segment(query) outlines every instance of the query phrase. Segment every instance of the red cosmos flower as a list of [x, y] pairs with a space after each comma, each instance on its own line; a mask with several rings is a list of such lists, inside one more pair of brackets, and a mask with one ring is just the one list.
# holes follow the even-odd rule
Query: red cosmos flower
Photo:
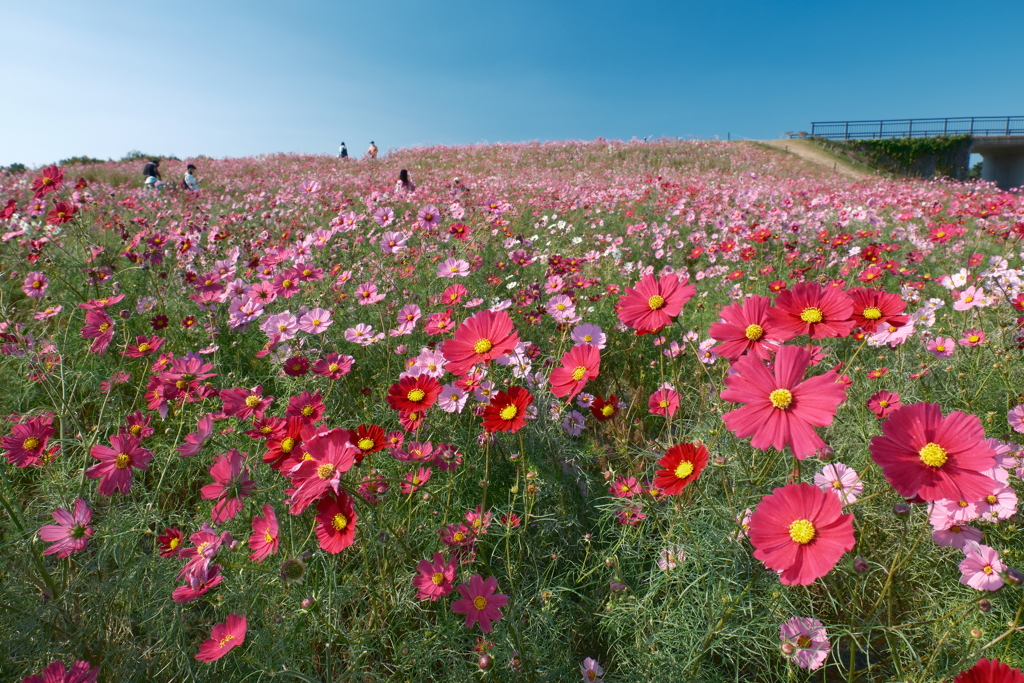
[[578, 344], [562, 356], [562, 366], [551, 372], [550, 383], [552, 394], [558, 397], [566, 397], [568, 403], [581, 391], [588, 381], [598, 377], [600, 369], [600, 352], [597, 346], [586, 344]]
[[900, 401], [900, 394], [886, 391], [879, 391], [872, 395], [865, 405], [880, 419], [885, 418], [903, 405]]
[[56, 225], [60, 225], [72, 221], [78, 210], [73, 203], [61, 201], [56, 204], [54, 208], [46, 216], [45, 220], [47, 224]]
[[614, 394], [610, 394], [607, 400], [603, 399], [598, 395], [590, 406], [590, 410], [593, 416], [599, 421], [605, 421], [614, 417], [619, 410], [619, 400]]
[[707, 464], [709, 455], [708, 449], [702, 444], [685, 443], [672, 446], [657, 463], [666, 469], [657, 470], [653, 485], [660, 488], [664, 495], [680, 495], [687, 485], [698, 478]]
[[906, 498], [917, 496], [926, 501], [948, 499], [974, 503], [988, 495], [993, 490], [993, 480], [983, 472], [995, 466], [995, 453], [985, 442], [984, 430], [977, 416], [954, 411], [943, 418], [940, 405], [932, 403], [920, 403], [904, 406], [894, 412], [882, 425], [883, 436], [873, 436], [870, 446], [871, 458], [881, 467], [886, 478], [896, 491]]
[[813, 339], [829, 337], [844, 337], [849, 334], [855, 323], [850, 318], [853, 311], [853, 302], [847, 294], [837, 287], [823, 287], [816, 283], [798, 283], [792, 289], [780, 292], [775, 299], [775, 305], [768, 310], [768, 320], [776, 329], [777, 336], [785, 341], [806, 333]]
[[306, 420], [301, 417], [288, 417], [286, 423], [285, 428], [280, 437], [269, 438], [267, 442], [267, 451], [263, 456], [263, 461], [275, 469], [280, 470], [286, 460], [302, 453], [302, 433], [307, 424]]
[[340, 481], [341, 475], [351, 469], [355, 463], [359, 452], [350, 442], [348, 432], [340, 429], [333, 429], [325, 433], [316, 435], [303, 443], [304, 458], [287, 474], [295, 487], [286, 503], [290, 505], [289, 512], [293, 515], [301, 514], [310, 504], [327, 494], [329, 490], [337, 494], [341, 493]]
[[17, 201], [11, 198], [8, 202], [0, 212], [0, 220], [6, 220], [18, 212]]
[[498, 431], [516, 432], [525, 425], [526, 408], [533, 402], [533, 397], [528, 390], [517, 386], [511, 386], [507, 392], [501, 390], [495, 394], [490, 403], [485, 407], [483, 415], [483, 426], [486, 432], [492, 433]]
[[321, 548], [332, 554], [340, 552], [351, 545], [354, 541], [357, 518], [356, 513], [348, 496], [342, 490], [336, 498], [332, 497], [325, 498], [319, 502], [317, 520], [320, 524], [316, 528], [317, 537]]
[[663, 415], [671, 418], [679, 407], [679, 402], [678, 393], [673, 389], [666, 387], [662, 387], [653, 393], [649, 398], [649, 413], [655, 415]]
[[205, 558], [201, 561], [189, 563], [184, 573], [186, 584], [175, 589], [172, 593], [172, 598], [175, 602], [182, 603], [190, 602], [200, 597], [223, 581], [223, 576], [220, 572], [221, 565], [208, 563]]
[[275, 397], [262, 395], [262, 386], [258, 385], [251, 390], [240, 388], [224, 389], [220, 391], [219, 396], [223, 404], [224, 415], [237, 417], [238, 419], [245, 420], [252, 418], [258, 419], [263, 417], [264, 413]]
[[907, 303], [898, 295], [883, 291], [864, 288], [854, 288], [847, 292], [853, 302], [852, 318], [856, 325], [866, 332], [876, 332], [880, 326], [887, 325], [898, 328], [903, 326], [909, 320], [909, 316], [902, 315]]
[[198, 420], [197, 427], [198, 431], [194, 433], [190, 433], [185, 436], [185, 444], [178, 445], [179, 457], [190, 457], [198, 453], [201, 449], [206, 440], [208, 440], [212, 434], [213, 428], [213, 420], [212, 415], [208, 414], [202, 417]]
[[810, 353], [802, 347], [780, 346], [776, 354], [774, 367], [771, 372], [755, 357], [749, 355], [742, 357], [733, 364], [733, 371], [724, 380], [727, 388], [720, 393], [723, 400], [747, 404], [722, 416], [726, 426], [740, 438], [752, 436], [751, 445], [764, 451], [771, 445], [780, 451], [788, 445], [798, 459], [804, 459], [826, 444], [813, 429], [831, 424], [837, 408], [846, 398], [846, 386], [837, 382], [838, 376], [834, 369], [822, 375], [802, 380], [810, 359]]
[[260, 563], [270, 555], [277, 553], [279, 542], [279, 527], [275, 512], [269, 503], [262, 507], [263, 517], [255, 516], [252, 521], [252, 528], [253, 532], [248, 542], [249, 546], [253, 551], [249, 559]]
[[768, 569], [782, 572], [780, 579], [784, 585], [808, 585], [829, 572], [843, 555], [855, 546], [852, 514], [843, 514], [840, 497], [810, 484], [800, 483], [778, 488], [770, 495], [764, 497], [749, 519], [748, 537], [755, 548], [754, 557], [762, 561]]
[[100, 461], [86, 471], [86, 476], [93, 479], [101, 478], [97, 491], [102, 495], [110, 496], [116, 491], [129, 493], [132, 483], [132, 468], [147, 469], [152, 456], [149, 450], [141, 446], [138, 438], [128, 435], [112, 435], [110, 439], [110, 447], [97, 444], [93, 446], [90, 452], [91, 456]]
[[39, 465], [43, 458], [43, 453], [46, 448], [48, 440], [56, 432], [52, 426], [53, 418], [47, 416], [31, 418], [23, 423], [13, 425], [11, 435], [4, 437], [0, 443], [6, 452], [8, 463], [20, 468]]
[[503, 311], [494, 312], [489, 310], [484, 310], [465, 320], [455, 333], [454, 338], [445, 341], [441, 350], [447, 361], [446, 370], [457, 376], [465, 374], [476, 363], [487, 363], [515, 349], [519, 339], [511, 318]]
[[436, 379], [427, 375], [420, 375], [416, 377], [407, 376], [400, 378], [398, 382], [390, 386], [387, 398], [388, 404], [399, 413], [424, 412], [435, 403], [442, 387]]
[[359, 451], [356, 457], [356, 463], [360, 465], [366, 455], [382, 450], [387, 444], [387, 438], [382, 427], [375, 425], [369, 425], [361, 424], [353, 431], [348, 433], [350, 441]]
[[131, 435], [140, 439], [150, 436], [156, 431], [149, 425], [152, 417], [137, 410], [125, 418], [125, 425], [120, 427], [118, 433]]
[[202, 499], [217, 501], [212, 510], [212, 520], [214, 524], [220, 524], [234, 518], [241, 509], [245, 498], [250, 496], [256, 484], [250, 478], [249, 468], [245, 464], [246, 453], [241, 453], [234, 448], [227, 452], [216, 456], [214, 464], [208, 469], [215, 482], [201, 488]]
[[316, 361], [312, 367], [312, 371], [316, 374], [335, 380], [339, 379], [350, 372], [354, 361], [353, 357], [347, 355], [335, 353], [330, 353], [323, 358]]
[[51, 165], [43, 169], [42, 175], [33, 179], [32, 187], [33, 195], [36, 199], [42, 197], [51, 192], [58, 190], [63, 183], [64, 179], [64, 170], [55, 165]]
[[113, 321], [104, 309], [91, 309], [86, 312], [86, 324], [81, 330], [81, 338], [95, 340], [90, 348], [90, 352], [100, 355], [104, 354], [113, 338]]
[[453, 305], [461, 302], [462, 298], [466, 295], [467, 291], [466, 287], [460, 284], [452, 284], [442, 293], [441, 300], [442, 305]]
[[417, 599], [436, 601], [440, 598], [451, 593], [454, 589], [452, 582], [456, 576], [457, 566], [454, 555], [447, 563], [441, 553], [434, 553], [433, 562], [423, 559], [417, 566], [417, 575], [413, 578], [413, 583], [417, 590]]
[[658, 281], [653, 275], [647, 274], [632, 288], [626, 287], [625, 293], [618, 302], [618, 318], [624, 324], [636, 330], [639, 335], [653, 333], [672, 323], [672, 319], [680, 313], [684, 304], [697, 293], [696, 287], [687, 283], [688, 279], [680, 279], [676, 274], [665, 275]]
[[244, 643], [247, 631], [247, 621], [244, 615], [229, 614], [224, 624], [216, 624], [211, 631], [211, 637], [202, 644], [196, 658], [200, 661], [211, 662], [222, 657], [235, 647]]
[[137, 358], [147, 356], [158, 352], [158, 351], [166, 339], [155, 335], [151, 337], [141, 336], [136, 336], [136, 345], [128, 345], [126, 349], [123, 353], [124, 357]]
[[171, 366], [169, 370], [159, 373], [157, 377], [163, 385], [163, 397], [169, 401], [179, 399], [190, 402], [209, 395], [211, 391], [210, 387], [201, 387], [200, 383], [217, 375], [213, 371], [213, 365], [205, 362], [199, 358], [175, 358], [170, 361]]
[[293, 356], [284, 362], [283, 370], [287, 375], [295, 377], [304, 375], [308, 373], [310, 368], [310, 363], [308, 359], [303, 356]]
[[300, 418], [310, 424], [318, 421], [322, 418], [325, 408], [320, 393], [314, 394], [308, 391], [303, 391], [298, 395], [291, 397], [285, 412], [287, 418], [295, 417]]
[[981, 657], [974, 666], [958, 674], [954, 679], [953, 683], [1024, 683], [1024, 673], [1019, 669], [1010, 667], [998, 659], [990, 660]]
[[32, 675], [23, 679], [21, 683], [96, 683], [99, 671], [86, 661], [77, 661], [67, 670], [61, 660], [53, 662], [43, 670], [42, 675]]
[[401, 485], [401, 492], [406, 495], [414, 493], [417, 491], [429, 481], [432, 475], [432, 471], [430, 467], [421, 467], [415, 472], [410, 472], [405, 475], [405, 481]]
[[497, 581], [493, 576], [484, 580], [480, 575], [476, 574], [471, 577], [469, 584], [459, 584], [458, 589], [463, 598], [452, 603], [452, 611], [457, 614], [466, 614], [466, 620], [465, 625], [468, 629], [478, 622], [483, 634], [492, 631], [492, 623], [500, 620], [503, 616], [500, 608], [505, 606], [509, 598], [503, 594], [496, 594], [497, 586]]
[[773, 326], [768, 320], [768, 313], [771, 303], [770, 298], [763, 296], [749, 296], [741, 302], [728, 305], [720, 311], [721, 322], [713, 323], [710, 328], [710, 336], [721, 343], [713, 347], [712, 352], [733, 362], [748, 351], [754, 354], [761, 360], [768, 361], [776, 348], [782, 342], [785, 335], [777, 334]]
[[179, 554], [184, 537], [180, 529], [173, 527], [167, 527], [164, 534], [157, 536], [157, 541], [160, 548], [159, 555], [166, 558], [176, 557]]

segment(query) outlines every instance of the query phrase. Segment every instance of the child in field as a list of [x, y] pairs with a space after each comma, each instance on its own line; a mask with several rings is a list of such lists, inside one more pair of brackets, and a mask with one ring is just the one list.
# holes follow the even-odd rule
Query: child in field
[[156, 190], [162, 189], [163, 185], [159, 169], [159, 159], [151, 159], [144, 165], [143, 172], [145, 179], [145, 187]]
[[378, 154], [378, 149], [374, 141], [371, 141], [369, 147], [367, 151], [367, 156], [371, 159], [376, 159]]
[[182, 181], [183, 188], [192, 191], [198, 191], [199, 188], [197, 179], [194, 176], [192, 172], [196, 170], [196, 166], [192, 164], [187, 164], [186, 173]]
[[401, 169], [398, 180], [395, 187], [395, 192], [399, 194], [414, 192], [416, 188], [415, 184], [410, 180], [407, 169]]
[[347, 159], [349, 155], [345, 142], [341, 142], [338, 154], [338, 158]]

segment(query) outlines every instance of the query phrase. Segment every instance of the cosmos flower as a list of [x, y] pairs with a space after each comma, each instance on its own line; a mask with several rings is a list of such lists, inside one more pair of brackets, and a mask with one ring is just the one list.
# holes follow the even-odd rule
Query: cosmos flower
[[245, 464], [245, 453], [241, 453], [234, 448], [215, 457], [214, 463], [208, 472], [215, 482], [202, 487], [201, 495], [204, 500], [216, 500], [212, 513], [213, 524], [221, 524], [234, 518], [241, 511], [245, 498], [250, 496], [256, 484], [249, 476], [249, 468]]
[[39, 539], [52, 544], [43, 551], [45, 555], [56, 554], [58, 558], [65, 558], [84, 549], [87, 545], [93, 533], [90, 524], [92, 513], [85, 500], [77, 498], [72, 512], [59, 507], [52, 513], [57, 525], [45, 525], [39, 529]]
[[337, 497], [330, 496], [321, 500], [318, 504], [318, 508], [316, 532], [321, 548], [332, 554], [339, 553], [354, 543], [357, 515], [347, 494], [343, 490], [338, 493]]
[[485, 309], [468, 318], [457, 328], [453, 339], [445, 340], [442, 351], [448, 363], [445, 369], [455, 375], [463, 375], [478, 363], [487, 363], [514, 350], [519, 340], [511, 319], [505, 311], [494, 312]]
[[199, 652], [196, 656], [197, 661], [212, 662], [224, 656], [234, 648], [244, 643], [247, 631], [247, 621], [244, 615], [229, 614], [224, 624], [214, 624], [210, 637], [201, 644]]
[[627, 287], [618, 304], [618, 317], [620, 321], [640, 334], [653, 333], [670, 324], [681, 311], [684, 304], [696, 294], [696, 287], [674, 274], [665, 275], [658, 281], [653, 275], [647, 274], [633, 288]]
[[254, 516], [252, 523], [252, 534], [248, 542], [249, 547], [253, 551], [249, 558], [253, 561], [261, 562], [269, 556], [277, 553], [279, 542], [279, 527], [276, 515], [271, 505], [265, 504], [262, 509], [263, 516]]
[[774, 327], [781, 338], [788, 340], [807, 333], [811, 339], [848, 336], [855, 324], [851, 317], [854, 309], [853, 301], [844, 291], [835, 287], [824, 287], [816, 283], [797, 283], [792, 289], [780, 292], [775, 299], [774, 306], [768, 310], [768, 320]]
[[773, 326], [768, 320], [768, 311], [772, 301], [766, 296], [747, 296], [742, 302], [731, 304], [723, 308], [719, 314], [721, 321], [712, 324], [709, 333], [711, 338], [721, 342], [712, 349], [718, 356], [734, 361], [746, 353], [752, 353], [762, 360], [767, 361], [786, 335], [776, 334]]
[[552, 394], [560, 398], [565, 397], [569, 402], [581, 391], [588, 381], [598, 378], [600, 370], [600, 352], [597, 346], [586, 344], [577, 344], [561, 358], [562, 366], [552, 371], [549, 382]]
[[954, 679], [953, 683], [1024, 683], [1024, 672], [1016, 668], [1012, 668], [998, 659], [990, 660], [981, 657], [975, 665], [968, 669], [959, 673]]
[[66, 668], [62, 661], [57, 660], [51, 663], [43, 670], [42, 675], [32, 675], [22, 679], [22, 683], [96, 683], [99, 673], [99, 668], [94, 667], [86, 661], [76, 661], [70, 668]]
[[441, 553], [434, 553], [433, 561], [423, 560], [417, 565], [417, 574], [413, 580], [413, 584], [417, 591], [417, 599], [424, 600], [436, 601], [452, 592], [454, 588], [452, 582], [456, 578], [457, 564], [454, 556], [446, 562]]
[[811, 670], [818, 669], [828, 657], [830, 650], [830, 643], [824, 626], [818, 619], [803, 617], [793, 617], [780, 626], [780, 639], [784, 644], [789, 644], [792, 649], [791, 653], [784, 652], [786, 656], [800, 667]]
[[152, 456], [149, 450], [141, 446], [137, 438], [130, 435], [114, 435], [110, 437], [110, 446], [94, 445], [89, 454], [100, 462], [90, 467], [85, 473], [88, 478], [101, 479], [98, 489], [99, 494], [108, 496], [117, 491], [129, 493], [132, 483], [132, 468], [147, 469]]
[[664, 495], [680, 495], [687, 485], [698, 478], [708, 463], [709, 451], [703, 444], [685, 443], [672, 446], [657, 463], [663, 468], [657, 471], [654, 480], [654, 485], [663, 491]]
[[515, 433], [525, 425], [526, 409], [533, 401], [533, 397], [528, 390], [517, 386], [510, 386], [507, 391], [500, 391], [496, 393], [484, 410], [483, 417], [483, 426], [486, 432], [505, 431]]
[[999, 557], [999, 553], [993, 548], [973, 542], [967, 542], [964, 547], [965, 559], [958, 565], [961, 572], [960, 583], [979, 590], [995, 591], [1004, 585], [1002, 574], [1005, 568]]
[[43, 455], [49, 440], [55, 433], [52, 417], [32, 417], [24, 422], [13, 425], [11, 435], [4, 437], [0, 443], [6, 452], [8, 463], [20, 468], [39, 465], [43, 459]]
[[831, 463], [824, 466], [822, 470], [814, 476], [814, 484], [826, 492], [832, 492], [838, 495], [844, 505], [854, 503], [863, 492], [864, 487], [856, 470], [842, 463]]
[[488, 577], [485, 581], [479, 574], [474, 574], [471, 578], [469, 584], [459, 584], [457, 588], [462, 598], [453, 602], [452, 611], [457, 614], [466, 614], [465, 626], [469, 628], [478, 623], [483, 633], [489, 633], [492, 629], [492, 623], [504, 617], [500, 609], [508, 603], [508, 596], [496, 593], [497, 587], [497, 580], [493, 577]]

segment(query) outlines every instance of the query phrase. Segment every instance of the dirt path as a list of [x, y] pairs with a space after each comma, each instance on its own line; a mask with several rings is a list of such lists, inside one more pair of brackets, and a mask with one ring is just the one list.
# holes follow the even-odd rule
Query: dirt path
[[783, 139], [777, 140], [757, 141], [761, 144], [786, 152], [786, 151], [814, 164], [835, 170], [836, 172], [852, 178], [860, 178], [871, 177], [869, 173], [857, 168], [845, 161], [837, 158], [824, 151], [810, 141], [798, 139]]

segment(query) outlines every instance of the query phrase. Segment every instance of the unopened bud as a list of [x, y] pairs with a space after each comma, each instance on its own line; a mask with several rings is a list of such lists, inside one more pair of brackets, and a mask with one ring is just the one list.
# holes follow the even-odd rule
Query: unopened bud
[[314, 597], [305, 597], [301, 602], [301, 607], [304, 609], [309, 609], [314, 603]]
[[833, 449], [829, 445], [825, 445], [818, 448], [815, 453], [816, 458], [823, 462], [827, 462], [832, 459], [835, 453]]
[[1006, 581], [1014, 585], [1018, 586], [1024, 583], [1024, 573], [1015, 568], [1008, 568], [1005, 573]]
[[781, 649], [784, 655], [789, 656], [793, 655], [795, 651], [795, 648], [792, 643], [786, 642], [781, 645]]
[[854, 559], [853, 564], [853, 570], [859, 574], [862, 574], [868, 571], [869, 567], [868, 563], [863, 557], [859, 557], [859, 556]]
[[910, 506], [905, 503], [898, 503], [893, 506], [893, 512], [896, 516], [903, 517], [909, 515], [910, 511]]
[[977, 604], [980, 611], [986, 613], [991, 611], [992, 606], [989, 600], [985, 599], [980, 599]]
[[980, 629], [976, 628], [972, 628], [970, 632], [971, 637], [975, 639], [981, 638], [982, 636], [982, 632]]
[[484, 654], [479, 657], [478, 662], [478, 668], [482, 671], [487, 671], [492, 667], [493, 663], [493, 659], [490, 655]]

